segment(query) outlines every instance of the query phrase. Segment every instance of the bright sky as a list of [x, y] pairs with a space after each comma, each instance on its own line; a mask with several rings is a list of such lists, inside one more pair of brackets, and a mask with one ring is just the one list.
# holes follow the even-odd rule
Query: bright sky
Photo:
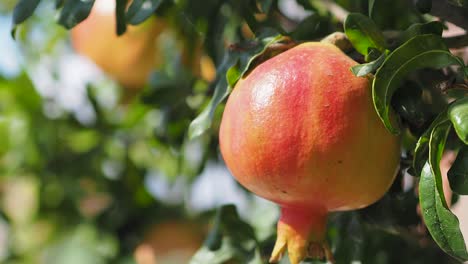
[[16, 47], [14, 41], [11, 37], [10, 33], [11, 25], [11, 16], [0, 16], [0, 74], [8, 76], [6, 77], [11, 77], [19, 73], [20, 70], [19, 55], [18, 49]]

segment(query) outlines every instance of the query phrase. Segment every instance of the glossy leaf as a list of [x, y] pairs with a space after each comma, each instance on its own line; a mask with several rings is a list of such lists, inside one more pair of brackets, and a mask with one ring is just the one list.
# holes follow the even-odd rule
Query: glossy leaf
[[456, 193], [462, 195], [468, 195], [468, 147], [464, 146], [459, 152], [455, 161], [452, 166], [448, 172], [448, 176], [450, 184], [451, 189]]
[[140, 24], [154, 14], [154, 13], [164, 0], [135, 0], [131, 2], [131, 3], [126, 14], [126, 18], [128, 23], [134, 25]]
[[429, 142], [429, 157], [428, 161], [430, 165], [432, 173], [435, 177], [435, 183], [439, 196], [443, 197], [442, 202], [443, 206], [448, 208], [445, 198], [443, 187], [442, 178], [440, 167], [440, 161], [442, 157], [445, 147], [446, 140], [451, 127], [451, 123], [447, 120], [436, 125], [432, 130]]
[[435, 126], [431, 133], [429, 145], [429, 159], [422, 171], [419, 187], [419, 192], [420, 202], [424, 220], [429, 231], [437, 244], [447, 253], [460, 260], [468, 260], [468, 254], [462, 233], [459, 228], [459, 223], [457, 218], [449, 209], [445, 200], [443, 188], [442, 177], [440, 167], [440, 161], [445, 148], [446, 140], [451, 127], [450, 123], [448, 120]]
[[363, 55], [367, 55], [370, 48], [375, 48], [382, 52], [385, 50], [386, 46], [385, 40], [383, 35], [374, 22], [368, 17], [358, 13], [353, 13], [348, 15], [344, 23], [344, 29], [347, 36], [356, 50]]
[[456, 132], [459, 138], [466, 144], [468, 144], [468, 97], [466, 97], [456, 101], [450, 105], [448, 112], [449, 117], [452, 122]]
[[72, 28], [82, 21], [87, 18], [94, 4], [94, 0], [84, 1], [66, 0], [63, 5], [58, 21], [58, 23], [68, 29]]
[[19, 0], [15, 7], [13, 11], [13, 24], [12, 31], [11, 33], [14, 38], [17, 25], [21, 24], [33, 14], [41, 0]]
[[444, 204], [443, 194], [440, 194], [436, 186], [436, 177], [433, 173], [429, 164], [427, 162], [422, 172], [419, 185], [419, 193], [420, 203], [425, 223], [430, 233], [438, 245], [447, 253], [459, 260], [468, 260], [468, 255], [462, 234], [459, 228], [459, 222], [457, 218]]
[[404, 79], [410, 72], [423, 68], [431, 67], [432, 68], [442, 68], [451, 65], [456, 64], [464, 66], [463, 60], [451, 54], [445, 45], [441, 37], [432, 35], [422, 35], [414, 37], [394, 51], [389, 55], [377, 72], [374, 79], [372, 88], [374, 105], [379, 116], [386, 127], [392, 133], [397, 135], [400, 131], [399, 126], [396, 120], [391, 120], [390, 113], [390, 107], [391, 99], [394, 93]]
[[415, 169], [416, 175], [420, 175], [423, 168], [428, 158], [429, 143], [431, 134], [435, 127], [439, 126], [439, 125], [448, 121], [447, 113], [448, 112], [444, 111], [437, 116], [426, 131], [421, 136], [418, 141], [414, 152], [413, 167]]
[[381, 65], [385, 59], [387, 55], [387, 53], [382, 53], [379, 58], [371, 62], [363, 64], [358, 65], [351, 67], [351, 70], [355, 76], [361, 77], [373, 72], [377, 70]]
[[254, 64], [255, 60], [261, 56], [267, 50], [268, 46], [281, 40], [283, 36], [277, 35], [278, 36], [266, 38], [258, 42], [253, 47], [251, 42], [246, 48], [234, 47], [230, 52], [226, 53], [222, 63], [217, 72], [217, 76], [219, 76], [215, 82], [214, 94], [209, 104], [205, 108], [191, 123], [189, 129], [189, 138], [194, 138], [201, 135], [203, 133], [211, 126], [213, 116], [217, 107], [228, 95], [235, 84], [243, 75], [249, 71], [250, 67]]

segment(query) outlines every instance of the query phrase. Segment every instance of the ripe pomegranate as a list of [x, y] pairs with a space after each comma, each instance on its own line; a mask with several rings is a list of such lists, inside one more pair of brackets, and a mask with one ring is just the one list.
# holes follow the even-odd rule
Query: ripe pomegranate
[[277, 239], [270, 262], [278, 262], [286, 248], [292, 264], [297, 264], [307, 256], [333, 259], [325, 241], [327, 213], [331, 212], [361, 208], [373, 203], [384, 195], [393, 181], [399, 164], [399, 139], [386, 131], [373, 108], [369, 79], [354, 76], [349, 69], [357, 63], [332, 44], [310, 42], [299, 45], [264, 62], [237, 83], [227, 102], [220, 128], [220, 147], [222, 155], [230, 171], [241, 184], [254, 193], [280, 205], [281, 213], [277, 228]]
[[71, 30], [71, 39], [73, 46], [77, 52], [89, 58], [104, 71], [113, 77], [120, 83], [127, 88], [136, 89], [142, 88], [146, 82], [152, 70], [162, 62], [162, 55], [157, 45], [157, 38], [167, 26], [161, 19], [152, 18], [140, 25], [136, 26], [128, 26], [127, 31], [124, 35], [120, 36], [116, 34], [115, 0], [97, 0], [94, 5], [88, 18]]

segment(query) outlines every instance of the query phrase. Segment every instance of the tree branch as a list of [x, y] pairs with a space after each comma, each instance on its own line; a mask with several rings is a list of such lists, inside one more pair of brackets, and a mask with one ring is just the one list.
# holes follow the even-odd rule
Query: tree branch
[[332, 1], [328, 0], [324, 0], [322, 3], [332, 15], [336, 18], [342, 23], [343, 23], [346, 18], [349, 14], [349, 12], [337, 4]]
[[444, 40], [446, 44], [449, 48], [460, 48], [468, 46], [468, 34], [463, 34], [465, 35], [461, 35], [450, 37], [444, 38]]
[[468, 27], [468, 9], [463, 8], [451, 5], [445, 0], [432, 0], [432, 8], [430, 13], [433, 15], [450, 22], [462, 28], [467, 29]]

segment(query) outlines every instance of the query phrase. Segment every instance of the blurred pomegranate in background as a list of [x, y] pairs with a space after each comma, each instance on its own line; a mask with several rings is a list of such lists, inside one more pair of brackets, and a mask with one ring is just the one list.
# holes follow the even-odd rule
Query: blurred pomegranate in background
[[196, 223], [182, 220], [169, 220], [155, 225], [148, 230], [142, 243], [135, 249], [134, 256], [137, 264], [173, 264], [188, 263], [191, 258], [202, 244], [204, 237], [204, 229], [197, 224]]
[[145, 84], [152, 70], [161, 64], [163, 59], [162, 54], [157, 44], [158, 37], [167, 27], [166, 23], [154, 16], [138, 26], [128, 26], [126, 32], [121, 36], [117, 36], [116, 29], [115, 0], [96, 0], [92, 10], [88, 18], [71, 30], [71, 38], [72, 44], [77, 52], [87, 57], [126, 88], [133, 89], [139, 89]]

